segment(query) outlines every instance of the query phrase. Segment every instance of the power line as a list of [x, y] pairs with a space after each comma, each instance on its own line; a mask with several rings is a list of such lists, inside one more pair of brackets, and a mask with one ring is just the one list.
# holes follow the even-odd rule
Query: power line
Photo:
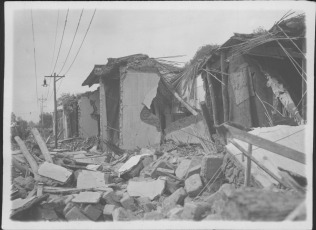
[[52, 71], [51, 75], [52, 75], [56, 67], [57, 62], [59, 57], [59, 55], [61, 48], [63, 40], [65, 30], [67, 23], [67, 21], [69, 10], [68, 8], [67, 12], [64, 25], [62, 36], [61, 41], [59, 48], [59, 49], [56, 60], [53, 71]]
[[66, 63], [68, 58], [73, 45], [74, 41], [76, 37], [76, 36], [80, 23], [83, 12], [84, 9], [82, 9], [79, 19], [75, 33], [71, 44], [70, 48], [66, 57], [65, 62], [64, 62], [62, 67], [58, 74], [59, 75], [62, 71]]
[[37, 101], [38, 97], [37, 82], [37, 70], [36, 59], [36, 55], [35, 40], [34, 31], [33, 18], [32, 9], [31, 12], [31, 16], [32, 26], [33, 42], [34, 57], [35, 71], [36, 87], [36, 95], [37, 107], [38, 105], [38, 99]]
[[[55, 53], [56, 42], [57, 38], [57, 31], [59, 19], [59, 9], [58, 11], [57, 20], [55, 34], [55, 39], [54, 43], [53, 56], [52, 56], [50, 68], [50, 69], [52, 73], [52, 66]], [[48, 89], [46, 99], [47, 101], [48, 97], [50, 88], [51, 79], [49, 79]]]
[[88, 27], [85, 34], [81, 44], [78, 50], [78, 52], [77, 52], [75, 57], [73, 61], [68, 69], [64, 75], [68, 75], [67, 74], [71, 68], [75, 61], [85, 40], [87, 34], [89, 30], [95, 14], [96, 10], [97, 9], [95, 9], [91, 19]]

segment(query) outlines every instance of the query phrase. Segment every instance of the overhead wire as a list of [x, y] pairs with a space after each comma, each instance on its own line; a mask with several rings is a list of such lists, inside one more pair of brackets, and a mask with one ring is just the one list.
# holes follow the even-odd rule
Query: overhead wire
[[55, 70], [59, 56], [61, 48], [63, 41], [64, 34], [67, 23], [68, 16], [69, 10], [68, 8], [67, 12], [64, 25], [62, 36], [61, 41], [58, 52], [55, 64], [53, 70], [51, 74], [52, 75]]
[[92, 22], [95, 15], [96, 9], [95, 9], [90, 21], [89, 25], [87, 29], [81, 44], [77, 52], [73, 61], [69, 67], [64, 75], [66, 75], [69, 71], [74, 63], [77, 57], [84, 42], [88, 32], [90, 28]]
[[[96, 9], [95, 9], [90, 21], [89, 25], [86, 31], [83, 39], [76, 54], [74, 59], [73, 60], [73, 61], [65, 73], [64, 76], [67, 75], [67, 74], [71, 68], [75, 61], [77, 57], [84, 42], [88, 32], [90, 28], [92, 22], [95, 15]], [[61, 81], [59, 85], [56, 93], [58, 93], [59, 90], [62, 84], [63, 79], [61, 79]]]
[[66, 63], [69, 56], [71, 50], [73, 46], [75, 38], [76, 38], [77, 33], [80, 23], [84, 9], [82, 9], [78, 22], [75, 33], [74, 34], [74, 38], [73, 36], [72, 42], [67, 55], [64, 64], [63, 62], [63, 67], [62, 65], [61, 69], [58, 74], [59, 75], [62, 71]]
[[[52, 68], [53, 60], [55, 55], [55, 51], [57, 38], [57, 32], [59, 20], [59, 9], [58, 11], [57, 20], [55, 32], [55, 38], [54, 45], [53, 54], [51, 62], [50, 70], [52, 73]], [[49, 78], [48, 91], [47, 90], [46, 100], [48, 99], [50, 88], [51, 78]]]
[[38, 105], [38, 97], [37, 82], [37, 72], [36, 57], [36, 51], [35, 40], [34, 31], [33, 14], [31, 9], [31, 17], [32, 27], [33, 43], [34, 58], [35, 72], [36, 88], [36, 95], [37, 107]]

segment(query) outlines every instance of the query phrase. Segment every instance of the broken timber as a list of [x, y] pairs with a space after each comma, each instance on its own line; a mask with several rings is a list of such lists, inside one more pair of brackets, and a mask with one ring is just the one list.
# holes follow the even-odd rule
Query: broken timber
[[222, 80], [224, 84], [221, 85], [222, 89], [223, 110], [224, 114], [224, 122], [227, 122], [229, 118], [229, 113], [228, 115], [229, 110], [228, 99], [228, 76], [226, 72], [226, 68], [225, 59], [226, 54], [223, 50], [221, 53], [220, 59], [221, 65]]
[[31, 130], [38, 144], [43, 155], [45, 159], [45, 161], [52, 163], [53, 163], [52, 157], [51, 157], [47, 147], [44, 141], [39, 132], [36, 128], [34, 128]]
[[267, 150], [292, 160], [296, 161], [300, 163], [305, 164], [305, 154], [296, 150], [287, 147], [282, 145], [275, 142], [270, 141], [260, 137], [243, 131], [233, 127], [226, 124], [222, 124], [219, 129], [227, 129], [225, 130], [221, 130], [223, 131], [227, 134], [229, 138], [234, 138], [248, 143]]
[[213, 115], [214, 125], [219, 125], [219, 122], [217, 108], [217, 104], [215, 96], [214, 87], [211, 76], [210, 75], [208, 71], [209, 71], [209, 67], [207, 64], [206, 69], [207, 69], [206, 76], [207, 84], [205, 85], [208, 85], [209, 89], [210, 96], [212, 108]]

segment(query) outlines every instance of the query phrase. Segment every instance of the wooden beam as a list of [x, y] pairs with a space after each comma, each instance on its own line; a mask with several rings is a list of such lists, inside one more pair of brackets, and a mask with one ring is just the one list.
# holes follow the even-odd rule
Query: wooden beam
[[52, 157], [51, 157], [48, 149], [44, 141], [39, 132], [36, 128], [34, 128], [31, 130], [37, 142], [44, 157], [45, 161], [52, 163], [53, 163]]
[[19, 136], [15, 136], [14, 138], [18, 144], [24, 156], [28, 162], [32, 170], [33, 174], [37, 174], [38, 170], [38, 165], [34, 158], [33, 157], [29, 152], [27, 148], [24, 143]]
[[213, 115], [214, 125], [219, 125], [218, 114], [217, 107], [217, 103], [216, 101], [214, 87], [212, 79], [209, 73], [208, 73], [210, 70], [208, 65], [206, 65], [207, 73], [207, 79], [209, 90], [211, 100], [212, 108]]
[[[302, 75], [306, 81], [302, 80], [302, 110], [301, 108], [302, 114], [302, 118], [305, 120], [307, 120], [307, 110], [306, 106], [307, 102], [307, 92], [305, 95], [305, 93], [307, 89], [307, 83], [306, 85], [307, 77], [303, 72], [307, 73], [306, 72], [306, 58], [303, 58], [302, 61]], [[302, 52], [306, 54], [306, 39], [303, 39], [302, 50]]]
[[256, 146], [277, 154], [300, 163], [305, 164], [305, 154], [296, 150], [287, 147], [282, 145], [265, 139], [249, 133], [243, 131], [233, 127], [226, 124], [222, 125], [229, 131], [228, 134], [231, 138], [235, 138], [239, 140], [243, 141]]
[[222, 80], [224, 84], [220, 85], [222, 86], [222, 96], [223, 106], [224, 118], [224, 122], [226, 122], [229, 120], [229, 116], [228, 93], [228, 76], [226, 70], [226, 65], [225, 61], [226, 57], [226, 53], [223, 51], [222, 50], [220, 60], [221, 64]]
[[[273, 47], [260, 46], [256, 47], [247, 52], [247, 54], [258, 56], [269, 57], [281, 59], [279, 58], [288, 58], [287, 54], [283, 51], [281, 47]], [[305, 57], [300, 53], [293, 51], [292, 49], [286, 48], [285, 50], [294, 58], [299, 58], [301, 59]]]
[[[249, 155], [248, 155], [247, 151], [236, 142], [233, 140], [229, 140], [229, 142], [230, 142], [243, 153], [246, 157], [251, 159], [251, 161], [252, 161], [256, 164], [264, 171], [274, 179], [281, 184], [286, 187], [290, 187], [282, 181], [267, 168], [264, 166], [253, 157]], [[249, 176], [250, 178], [250, 175]]]
[[211, 117], [207, 108], [206, 103], [207, 102], [201, 102], [200, 104], [201, 108], [204, 121], [208, 129], [210, 138], [213, 140], [212, 138], [212, 134], [215, 133], [216, 133], [216, 131], [213, 125], [213, 123], [211, 119]]
[[[251, 158], [250, 158], [252, 155], [252, 145], [250, 144], [248, 144], [248, 153], [249, 157], [247, 159], [247, 166], [245, 174], [245, 183], [244, 183], [246, 187], [250, 186], [251, 170]], [[243, 155], [244, 157], [244, 154]]]

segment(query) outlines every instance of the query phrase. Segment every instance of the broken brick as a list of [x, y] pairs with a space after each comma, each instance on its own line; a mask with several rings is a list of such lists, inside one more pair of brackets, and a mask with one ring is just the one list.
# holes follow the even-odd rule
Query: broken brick
[[111, 204], [107, 204], [104, 206], [103, 213], [104, 215], [108, 217], [112, 217], [113, 210], [114, 211], [117, 207], [118, 206]]
[[180, 179], [184, 179], [189, 169], [191, 162], [191, 160], [185, 159], [183, 159], [177, 168], [175, 172], [176, 176]]
[[186, 179], [185, 184], [185, 189], [190, 197], [194, 197], [198, 195], [202, 189], [203, 187], [202, 181], [199, 174], [195, 174]]
[[173, 208], [178, 204], [182, 205], [184, 201], [184, 200], [187, 195], [186, 191], [181, 187], [182, 188], [180, 188], [164, 200], [162, 204], [163, 208], [163, 210], [167, 212], [168, 211]]
[[65, 218], [69, 221], [76, 221], [78, 220], [83, 221], [90, 220], [89, 218], [82, 213], [78, 207], [75, 206], [72, 208], [66, 213]]
[[187, 175], [184, 177], [187, 178], [195, 174], [200, 174], [201, 169], [201, 165], [197, 165], [193, 167], [192, 167], [188, 170]]
[[75, 205], [75, 204], [71, 202], [67, 204], [63, 210], [64, 217]]
[[177, 180], [170, 177], [167, 177], [166, 184], [166, 190], [171, 194], [173, 193], [182, 186], [183, 186], [183, 183], [182, 182]]
[[134, 201], [134, 198], [129, 196], [126, 192], [123, 196], [123, 197], [120, 201], [121, 204], [124, 208], [134, 211], [137, 209]]
[[191, 220], [201, 220], [203, 215], [207, 209], [205, 206], [198, 203], [194, 203], [193, 202], [189, 203], [186, 203], [184, 206], [183, 213], [182, 211], [181, 217], [182, 219]]
[[100, 209], [93, 205], [89, 205], [85, 207], [84, 211], [83, 211], [86, 216], [92, 220], [95, 221], [101, 216], [102, 212]]
[[184, 209], [183, 207], [179, 206], [173, 208], [167, 213], [168, 219], [173, 220], [177, 220], [181, 219], [181, 215]]
[[102, 197], [103, 203], [116, 205], [117, 206], [121, 206], [119, 205], [120, 199], [123, 197], [121, 196], [120, 196], [113, 191], [113, 189], [109, 189], [109, 190], [103, 193]]
[[159, 220], [164, 219], [164, 216], [160, 213], [156, 211], [152, 211], [154, 212], [149, 212], [144, 214], [144, 218], [142, 219], [147, 220]]
[[113, 213], [112, 214], [113, 221], [127, 221], [132, 220], [137, 218], [130, 212], [129, 212], [123, 208], [121, 207], [114, 209]]
[[139, 205], [145, 212], [149, 212], [155, 209], [155, 206], [148, 197], [139, 197], [137, 200], [137, 201]]
[[203, 157], [201, 164], [201, 168], [200, 175], [204, 183], [207, 183], [214, 175], [217, 171], [222, 165], [223, 161], [223, 156], [221, 155], [209, 155], [211, 156], [207, 156]]

